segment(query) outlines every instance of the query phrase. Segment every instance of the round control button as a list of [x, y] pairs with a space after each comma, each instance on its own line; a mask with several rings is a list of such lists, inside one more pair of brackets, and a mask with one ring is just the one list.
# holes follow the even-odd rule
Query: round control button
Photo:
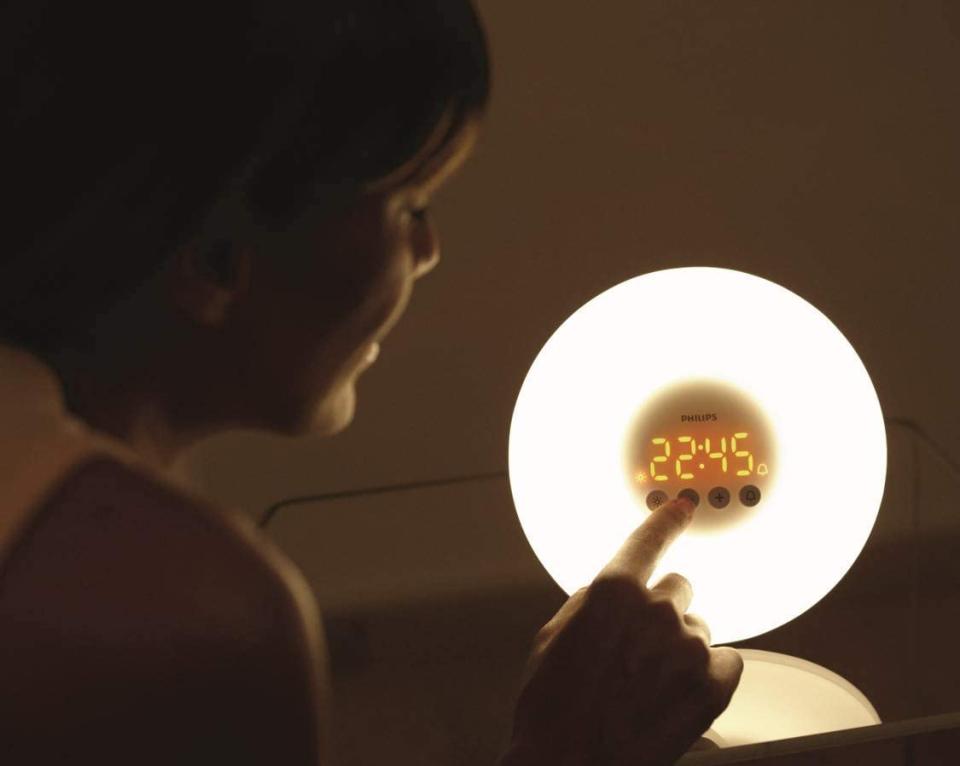
[[709, 503], [715, 508], [720, 509], [724, 508], [729, 504], [730, 498], [730, 493], [725, 487], [715, 487], [709, 491]]
[[757, 505], [761, 498], [761, 493], [759, 488], [753, 485], [746, 485], [740, 489], [739, 495], [740, 501], [745, 507], [752, 507]]
[[689, 488], [685, 489], [678, 493], [678, 497], [685, 497], [689, 499], [693, 504], [695, 509], [699, 506], [700, 500], [699, 494], [694, 490]]
[[649, 492], [646, 499], [646, 503], [649, 510], [654, 511], [668, 501], [668, 497], [666, 493], [659, 490]]

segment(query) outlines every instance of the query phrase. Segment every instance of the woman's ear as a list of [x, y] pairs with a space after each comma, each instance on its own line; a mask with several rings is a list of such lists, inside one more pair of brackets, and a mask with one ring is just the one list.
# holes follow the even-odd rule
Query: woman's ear
[[247, 293], [252, 265], [252, 255], [249, 249], [241, 247], [237, 241], [229, 238], [221, 238], [213, 240], [195, 240], [183, 246], [174, 256], [171, 263], [169, 287], [176, 306], [194, 322], [203, 326], [214, 327], [222, 325], [227, 319], [232, 308]]

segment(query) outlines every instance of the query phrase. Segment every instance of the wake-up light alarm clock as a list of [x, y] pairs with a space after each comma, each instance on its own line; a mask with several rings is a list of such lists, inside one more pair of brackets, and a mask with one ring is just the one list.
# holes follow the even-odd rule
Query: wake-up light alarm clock
[[886, 434], [881, 408], [869, 375], [854, 349], [834, 324], [814, 306], [780, 285], [744, 272], [712, 267], [688, 267], [646, 273], [610, 288], [580, 307], [552, 334], [535, 359], [519, 391], [509, 434], [509, 475], [513, 498], [524, 533], [543, 566], [568, 595], [590, 583], [630, 534], [656, 507], [679, 495], [688, 495], [696, 506], [693, 522], [665, 553], [651, 577], [651, 584], [671, 570], [685, 575], [695, 591], [689, 611], [705, 618], [716, 645], [753, 637], [785, 624], [814, 605], [836, 585], [859, 555], [873, 527], [883, 495], [886, 470]]

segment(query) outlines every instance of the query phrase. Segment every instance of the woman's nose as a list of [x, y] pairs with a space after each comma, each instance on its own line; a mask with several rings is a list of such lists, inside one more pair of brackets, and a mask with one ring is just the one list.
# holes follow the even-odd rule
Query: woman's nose
[[415, 278], [419, 279], [434, 269], [440, 261], [440, 247], [439, 236], [432, 219], [427, 215], [417, 226], [413, 244], [415, 261]]

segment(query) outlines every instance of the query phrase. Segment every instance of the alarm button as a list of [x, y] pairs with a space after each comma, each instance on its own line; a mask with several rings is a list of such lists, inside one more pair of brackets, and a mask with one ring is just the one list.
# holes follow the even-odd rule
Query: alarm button
[[761, 493], [759, 488], [753, 485], [747, 485], [742, 487], [739, 494], [740, 502], [747, 507], [755, 507], [760, 501], [761, 497]]
[[646, 503], [649, 510], [653, 511], [660, 507], [669, 499], [666, 493], [659, 490], [649, 492], [646, 499]]
[[715, 508], [720, 509], [724, 508], [729, 504], [730, 498], [730, 493], [725, 487], [715, 487], [709, 491], [709, 503]]
[[695, 490], [687, 488], [678, 493], [678, 497], [685, 497], [689, 499], [693, 504], [694, 508], [698, 508], [700, 501], [700, 496]]

